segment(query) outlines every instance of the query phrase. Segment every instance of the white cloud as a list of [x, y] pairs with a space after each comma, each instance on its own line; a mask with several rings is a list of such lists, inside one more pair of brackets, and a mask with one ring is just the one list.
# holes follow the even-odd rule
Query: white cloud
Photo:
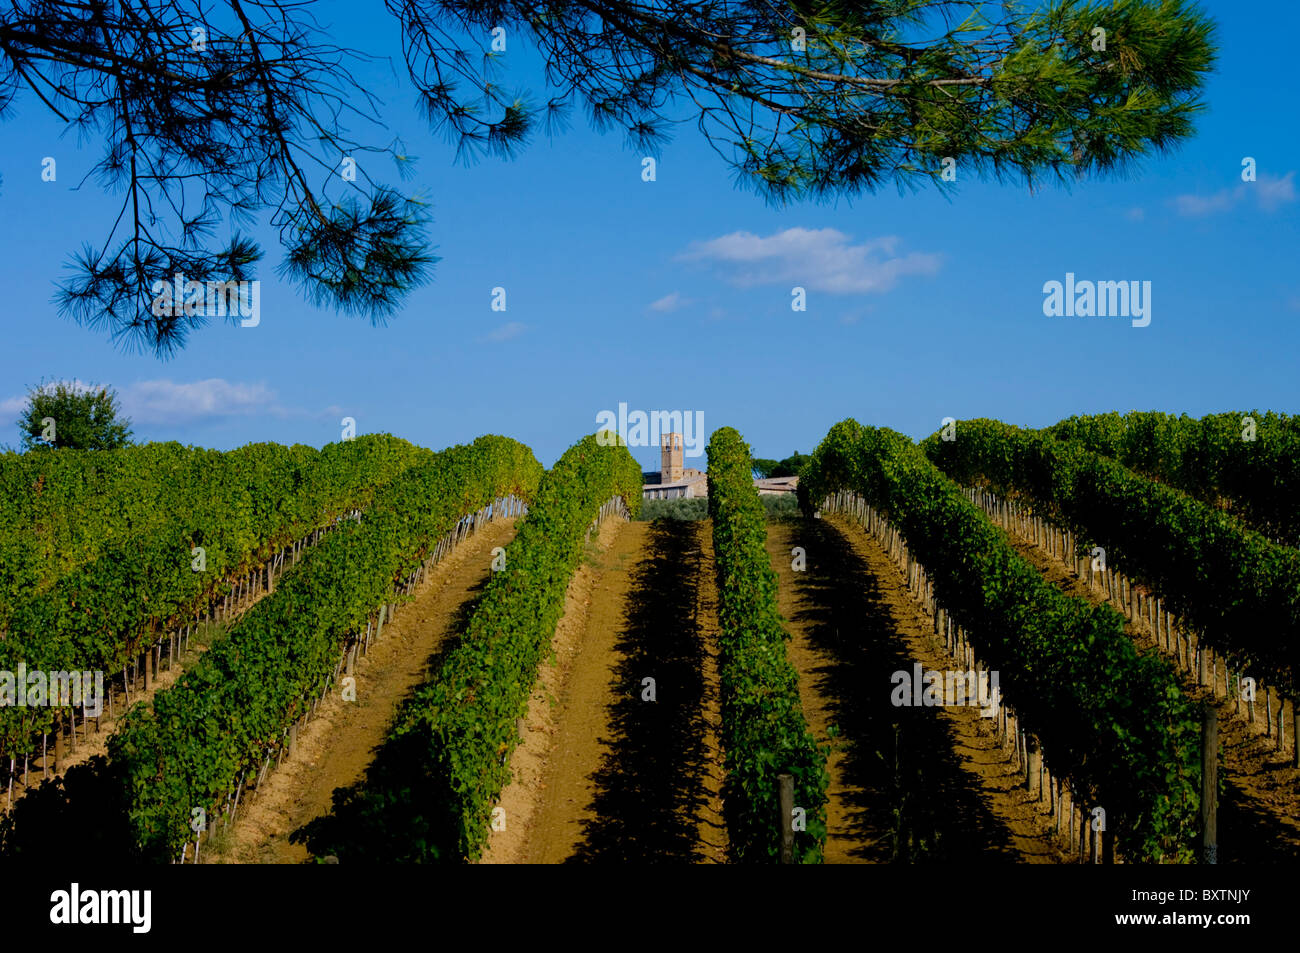
[[[331, 415], [335, 408], [313, 411], [287, 407], [278, 401], [276, 392], [265, 384], [233, 382], [218, 378], [189, 382], [176, 382], [169, 379], [138, 381], [124, 387], [109, 387], [117, 392], [122, 413], [135, 425], [156, 426], [175, 426], [262, 414], [278, 418]], [[0, 419], [16, 421], [27, 400], [26, 395], [0, 399]], [[89, 386], [80, 381], [62, 382], [84, 390]]]
[[648, 310], [665, 313], [669, 313], [677, 310], [689, 304], [689, 299], [684, 298], [677, 292], [673, 292], [653, 302], [648, 306]]
[[1179, 214], [1186, 217], [1200, 217], [1229, 209], [1235, 204], [1241, 193], [1243, 187], [1236, 190], [1223, 190], [1210, 196], [1202, 196], [1194, 194], [1186, 194], [1177, 196], [1173, 200], [1174, 207]]
[[488, 334], [485, 340], [492, 342], [501, 342], [509, 340], [520, 335], [528, 326], [519, 322], [510, 322], [495, 329]]
[[1189, 194], [1176, 196], [1172, 201], [1175, 211], [1186, 217], [1201, 217], [1230, 210], [1246, 199], [1253, 197], [1258, 207], [1265, 212], [1273, 212], [1280, 206], [1296, 200], [1295, 171], [1280, 177], [1263, 174], [1254, 183], [1243, 183], [1231, 189], [1225, 189], [1208, 196]]
[[136, 424], [166, 424], [261, 414], [288, 416], [296, 413], [277, 404], [275, 392], [264, 384], [233, 383], [217, 377], [193, 382], [174, 382], [167, 379], [134, 382], [119, 393], [123, 410]]
[[728, 267], [732, 283], [741, 287], [769, 284], [786, 283], [833, 294], [881, 293], [890, 290], [903, 275], [934, 275], [940, 267], [939, 255], [915, 252], [900, 256], [895, 254], [900, 241], [896, 236], [885, 236], [853, 245], [847, 235], [833, 228], [815, 229], [793, 227], [764, 238], [743, 230], [692, 245], [678, 258], [689, 261], [713, 261]]
[[1141, 207], [1132, 207], [1125, 212], [1125, 216], [1129, 221], [1138, 222], [1142, 222], [1145, 218], [1145, 209]]
[[1294, 182], [1295, 172], [1293, 171], [1280, 178], [1265, 175], [1260, 177], [1255, 186], [1258, 203], [1263, 210], [1271, 212], [1281, 205], [1294, 201], [1297, 197]]
[[26, 397], [12, 397], [0, 401], [0, 419], [11, 422], [16, 421], [26, 404]]

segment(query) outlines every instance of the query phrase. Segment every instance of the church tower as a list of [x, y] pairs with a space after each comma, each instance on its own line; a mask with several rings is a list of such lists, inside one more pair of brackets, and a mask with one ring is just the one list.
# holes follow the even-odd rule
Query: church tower
[[660, 482], [664, 484], [680, 482], [684, 476], [684, 447], [682, 434], [676, 433], [666, 433], [661, 435], [661, 467]]

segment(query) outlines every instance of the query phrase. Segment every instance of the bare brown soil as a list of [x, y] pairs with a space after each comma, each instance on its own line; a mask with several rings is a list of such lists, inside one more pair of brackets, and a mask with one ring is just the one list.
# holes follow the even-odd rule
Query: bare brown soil
[[721, 741], [721, 685], [719, 669], [718, 622], [718, 600], [711, 520], [699, 523], [696, 534], [701, 555], [693, 620], [694, 629], [699, 635], [703, 651], [704, 727], [705, 770], [702, 778], [705, 800], [699, 812], [699, 862], [726, 863], [729, 845], [723, 812], [722, 792], [725, 779], [724, 756]]
[[713, 573], [708, 524], [666, 521], [623, 523], [601, 554], [575, 578], [556, 643], [556, 665], [548, 667], [529, 712], [522, 758], [515, 758], [515, 780], [502, 800], [511, 820], [521, 813], [527, 821], [494, 837], [486, 862], [722, 862], [727, 854], [720, 799], [721, 763], [712, 588]]
[[291, 832], [331, 811], [333, 790], [359, 782], [385, 737], [399, 703], [423, 683], [465, 624], [477, 594], [485, 587], [491, 573], [492, 547], [505, 546], [515, 534], [515, 519], [489, 521], [460, 544], [431, 571], [406, 605], [400, 606], [392, 621], [384, 626], [382, 638], [355, 664], [356, 702], [344, 701], [337, 686], [299, 734], [297, 754], [268, 775], [247, 806], [242, 806], [231, 831], [213, 842], [213, 851], [202, 858], [206, 862], [249, 863], [303, 863], [309, 856], [304, 845], [288, 843]]
[[[1250, 725], [1244, 704], [1239, 714], [1234, 700], [1196, 683], [1195, 673], [1176, 669], [1185, 695], [1197, 703], [1213, 703], [1218, 713], [1218, 730], [1222, 756], [1220, 774], [1225, 783], [1218, 814], [1219, 863], [1250, 862], [1270, 863], [1300, 860], [1300, 772], [1291, 765], [1290, 743], [1283, 752], [1276, 749], [1276, 738], [1266, 736], [1261, 702], [1256, 705], [1256, 724]], [[1107, 602], [1104, 591], [1070, 565], [1016, 532], [1007, 534], [1017, 552], [1039, 569], [1045, 579], [1071, 595], [1098, 604]], [[1125, 630], [1143, 652], [1154, 652], [1173, 660], [1156, 641], [1154, 629], [1142, 618], [1126, 620]], [[1222, 662], [1215, 683], [1226, 694]]]
[[[606, 567], [612, 564], [622, 570], [634, 555], [640, 524], [609, 518], [588, 545], [587, 560], [577, 568], [566, 591], [565, 608], [552, 640], [552, 658], [541, 666], [524, 721], [523, 740], [511, 757], [512, 780], [503, 791], [498, 804], [505, 812], [505, 830], [493, 831], [480, 864], [520, 863], [527, 861], [533, 841], [542, 831], [538, 823], [539, 809], [567, 779], [545, 779], [557, 740], [564, 744], [566, 752], [576, 743], [595, 742], [594, 733], [576, 738], [571, 730], [559, 736], [560, 699], [571, 699], [577, 661], [582, 657], [584, 676], [606, 657], [597, 649], [592, 649], [586, 635], [593, 618], [593, 595], [595, 599], [594, 617], [605, 625], [610, 602], [609, 587], [618, 585], [619, 577], [612, 579]], [[566, 729], [576, 722], [589, 722], [596, 713], [579, 696], [577, 708], [566, 720]]]
[[[1020, 863], [1066, 863], [1073, 857], [1054, 836], [1047, 802], [1036, 802], [1025, 790], [1022, 778], [977, 707], [894, 707], [890, 675], [920, 663], [925, 671], [955, 668], [930, 620], [908, 593], [903, 575], [871, 536], [850, 520], [832, 517], [769, 522], [768, 550], [779, 579], [779, 605], [792, 637], [787, 651], [799, 674], [804, 714], [818, 743], [831, 745], [826, 863], [998, 861]], [[791, 550], [798, 545], [806, 551], [806, 569], [795, 572]]]

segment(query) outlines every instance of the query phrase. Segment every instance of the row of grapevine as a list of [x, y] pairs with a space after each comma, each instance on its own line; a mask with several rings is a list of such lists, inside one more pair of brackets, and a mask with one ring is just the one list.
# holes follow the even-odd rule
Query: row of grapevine
[[[267, 583], [288, 558], [298, 556], [309, 533], [367, 505], [373, 492], [418, 461], [431, 459], [433, 454], [389, 435], [371, 435], [304, 454], [297, 448], [252, 447], [226, 454], [195, 451], [213, 467], [213, 476], [185, 469], [184, 476], [198, 480], [206, 503], [191, 497], [184, 508], [136, 533], [127, 541], [101, 545], [98, 556], [65, 573], [52, 586], [35, 588], [11, 605], [5, 634], [0, 640], [0, 671], [107, 672], [111, 695], [115, 673], [122, 672], [123, 690], [127, 691], [125, 669], [144, 654], [146, 671], [154, 665], [155, 650], [163, 643], [173, 647], [180, 631], [195, 624], [215, 606], [245, 594], [263, 575], [253, 569], [268, 560]], [[60, 708], [43, 705], [34, 707], [0, 707], [0, 752], [19, 757], [34, 752], [61, 718]], [[138, 484], [144, 486], [152, 478], [162, 500], [176, 497], [162, 486], [173, 477], [144, 470], [158, 460], [143, 450], [135, 465]], [[50, 469], [70, 479], [79, 458], [93, 473], [95, 452], [59, 451], [35, 456], [66, 456], [66, 462]], [[127, 460], [136, 448], [107, 452]]]
[[[270, 591], [279, 574], [296, 564], [305, 551], [342, 523], [359, 519], [362, 511], [353, 509], [284, 548], [261, 566], [228, 580], [231, 591], [197, 613], [194, 621], [171, 628], [127, 664], [123, 662], [120, 673], [89, 670], [43, 670], [26, 668], [21, 661], [17, 670], [0, 669], [0, 747], [0, 784], [4, 785], [6, 810], [14, 804], [14, 784], [19, 778], [23, 793], [30, 789], [30, 770], [39, 764], [42, 783], [66, 769], [65, 751], [69, 745], [75, 758], [80, 731], [82, 740], [89, 745], [92, 720], [96, 734], [104, 728], [103, 717], [107, 715], [111, 732], [120, 686], [122, 711], [128, 710], [152, 690], [154, 676], [174, 667], [189, 648], [192, 634], [208, 643], [262, 595]], [[27, 692], [17, 690], [26, 674]], [[97, 677], [103, 674], [102, 692]]]
[[526, 447], [510, 439], [490, 436], [437, 454], [406, 471], [379, 492], [359, 523], [348, 523], [321, 541], [282, 581], [277, 590], [246, 613], [227, 635], [171, 688], [156, 695], [152, 708], [140, 706], [128, 713], [108, 749], [125, 788], [135, 840], [144, 857], [159, 859], [179, 857], [190, 835], [194, 808], [212, 813], [253, 774], [264, 772], [269, 752], [280, 744], [288, 729], [328, 687], [344, 662], [344, 652], [356, 633], [369, 632], [380, 617], [380, 607], [392, 605], [397, 585], [409, 585], [436, 555], [440, 540], [468, 515], [510, 495], [531, 499], [542, 471]]
[[779, 775], [790, 774], [794, 783], [793, 806], [804, 809], [804, 829], [794, 831], [793, 862], [820, 863], [826, 834], [825, 811], [828, 776], [825, 751], [818, 747], [803, 717], [796, 670], [787, 658], [785, 644], [788, 639], [777, 605], [777, 579], [766, 550], [766, 515], [753, 482], [750, 448], [732, 427], [715, 431], [708, 445], [708, 497], [717, 572], [723, 746], [725, 750], [724, 808], [732, 852], [740, 862], [770, 862], [779, 859], [784, 831], [794, 820], [779, 813]]
[[66, 450], [0, 454], [0, 493], [7, 503], [0, 513], [0, 632], [4, 629], [9, 607], [25, 598], [43, 593], [72, 571], [99, 560], [129, 558], [137, 544], [151, 545], [169, 534], [220, 550], [234, 567], [254, 553], [269, 537], [296, 538], [318, 523], [319, 513], [341, 511], [386, 471], [392, 473], [430, 452], [388, 435], [372, 435], [327, 446], [322, 450], [300, 445], [252, 444], [226, 453], [162, 442], [108, 451]]
[[[1073, 569], [1087, 586], [1122, 612], [1138, 633], [1150, 636], [1158, 649], [1197, 687], [1208, 687], [1213, 697], [1218, 698], [1220, 684], [1224, 697], [1234, 700], [1234, 714], [1242, 716], [1252, 725], [1256, 722], [1255, 694], [1262, 694], [1265, 735], [1276, 738], [1275, 749], [1281, 751], [1286, 741], [1285, 698], [1274, 699], [1274, 686], [1260, 680], [1248, 690], [1243, 671], [1234, 671], [1165, 606], [1160, 598], [1100, 558], [1079, 557], [1080, 544], [1072, 533], [1044, 518], [1023, 498], [1006, 499], [981, 486], [967, 489], [968, 497], [997, 524], [1039, 548], [1043, 554]], [[1293, 765], [1300, 768], [1300, 730], [1291, 731]], [[1292, 703], [1292, 729], [1300, 729], [1300, 714]]]
[[1132, 412], [1123, 415], [1116, 413], [1070, 417], [1045, 431], [1058, 439], [1077, 442], [1093, 452], [1113, 458], [1129, 468], [1177, 488], [1210, 505], [1223, 505], [1257, 531], [1295, 546], [1300, 540], [1300, 418], [1271, 412], [1225, 413], [1208, 415], [1199, 419], [1157, 412]]
[[1204, 645], [1225, 656], [1238, 670], [1265, 676], [1293, 698], [1300, 689], [1300, 552], [1245, 528], [1229, 515], [1077, 444], [990, 420], [959, 421], [953, 441], [934, 435], [923, 444], [931, 459], [952, 478], [965, 485], [987, 485], [997, 493], [1023, 497], [1049, 521], [1076, 534], [1084, 551], [1094, 545], [1104, 548], [1107, 565], [1120, 570], [1161, 599], [1164, 609], [1182, 618], [1183, 628], [1195, 630]]
[[[819, 515], [839, 514], [858, 523], [864, 532], [873, 538], [905, 578], [907, 593], [930, 619], [935, 636], [942, 636], [946, 655], [957, 663], [952, 696], [946, 701], [941, 697], [934, 699], [945, 704], [962, 703], [981, 706], [984, 717], [991, 717], [994, 734], [1004, 756], [1012, 758], [1017, 773], [1024, 781], [1027, 791], [1039, 802], [1046, 800], [1053, 815], [1055, 830], [1080, 858], [1096, 863], [1113, 862], [1113, 841], [1106, 839], [1095, 822], [1096, 805], [1090, 809], [1083, 791], [1068, 778], [1057, 775], [1043, 763], [1041, 741], [1025, 729], [1015, 708], [1003, 701], [994, 670], [980, 656], [968, 633], [936, 599], [933, 582], [923, 565], [915, 559], [900, 531], [858, 493], [842, 489], [822, 502]], [[940, 695], [945, 691], [935, 683]]]
[[1000, 686], [1023, 729], [1041, 740], [1043, 762], [1055, 777], [1070, 779], [1077, 803], [1105, 807], [1108, 833], [1122, 854], [1134, 860], [1189, 859], [1198, 827], [1200, 759], [1198, 714], [1180, 690], [1170, 665], [1153, 656], [1140, 656], [1123, 629], [1123, 618], [1113, 609], [1066, 596], [1016, 553], [1004, 534], [906, 436], [847, 420], [833, 427], [801, 474], [799, 500], [809, 510], [847, 490], [894, 526], [923, 572], [931, 603], [963, 630], [989, 667], [999, 672]]
[[633, 519], [639, 511], [642, 480], [640, 466], [622, 444], [603, 446], [593, 434], [571, 447], [544, 477], [528, 515], [505, 552], [505, 567], [494, 573], [461, 638], [432, 679], [401, 707], [384, 745], [362, 784], [335, 794], [335, 813], [312, 823], [304, 839], [315, 855], [333, 854], [342, 861], [451, 862], [478, 858], [487, 842], [493, 806], [510, 777], [510, 756], [520, 740], [518, 722], [527, 712], [528, 698], [563, 611], [567, 587], [582, 555], [585, 541], [602, 518], [616, 512]]

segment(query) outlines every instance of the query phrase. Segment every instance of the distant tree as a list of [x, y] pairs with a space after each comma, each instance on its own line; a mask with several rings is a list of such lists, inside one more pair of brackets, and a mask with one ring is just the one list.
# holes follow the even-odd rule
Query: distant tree
[[798, 476], [803, 466], [810, 457], [797, 452], [779, 462], [770, 473], [770, 477], [783, 477]]
[[780, 461], [764, 458], [753, 458], [752, 467], [755, 477], [762, 479], [792, 476], [797, 476], [809, 456], [797, 452]]
[[132, 434], [129, 428], [130, 421], [121, 416], [116, 393], [106, 388], [82, 388], [62, 383], [43, 383], [28, 394], [27, 403], [20, 416], [21, 447], [25, 451], [55, 448], [82, 449], [115, 449], [129, 445]]
[[[596, 129], [621, 128], [637, 151], [654, 152], [678, 123], [692, 122], [741, 181], [772, 201], [849, 195], [930, 181], [941, 188], [980, 177], [1038, 181], [1121, 171], [1192, 136], [1205, 81], [1215, 59], [1214, 23], [1194, 4], [1180, 0], [1046, 1], [1014, 4], [940, 0], [385, 0], [401, 32], [405, 65], [422, 111], [456, 145], [457, 159], [513, 155], [539, 129], [562, 130], [575, 103], [585, 109]], [[268, 217], [285, 251], [281, 270], [317, 302], [383, 323], [429, 275], [434, 261], [426, 235], [428, 201], [383, 184], [374, 156], [388, 156], [408, 175], [411, 159], [383, 126], [375, 97], [351, 75], [349, 64], [369, 57], [332, 41], [304, 0], [6, 0], [0, 7], [0, 116], [31, 115], [14, 105], [20, 91], [71, 131], [103, 141], [105, 153], [88, 173], [122, 200], [100, 243], [85, 246], [60, 292], [63, 313], [122, 340], [167, 356], [211, 316], [199, 308], [155, 309], [154, 284], [179, 274], [198, 282], [248, 280], [263, 251], [239, 232], [220, 240], [217, 226], [250, 226]], [[539, 101], [499, 80], [505, 50], [527, 42], [541, 54], [547, 95]], [[351, 121], [367, 122], [374, 135], [353, 138]], [[356, 4], [350, 16], [371, 16], [370, 7]]]

